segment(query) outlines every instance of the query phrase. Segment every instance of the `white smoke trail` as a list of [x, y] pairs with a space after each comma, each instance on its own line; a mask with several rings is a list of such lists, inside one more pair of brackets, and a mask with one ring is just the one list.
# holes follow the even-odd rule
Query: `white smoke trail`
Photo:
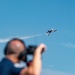
[[[16, 37], [16, 38], [22, 39], [22, 40], [32, 38], [43, 35], [44, 34], [36, 34], [38, 35], [28, 36], [20, 37]], [[5, 43], [12, 39], [13, 38], [7, 38], [5, 39], [0, 39], [0, 43]], [[13, 37], [14, 39], [15, 37]]]
[[[45, 33], [35, 35], [31, 36], [27, 36], [19, 37], [18, 36], [15, 38], [23, 39], [21, 40], [32, 38], [43, 35], [44, 34], [48, 35], [49, 36], [52, 32], [56, 32], [57, 30], [52, 29], [50, 30], [49, 30]], [[0, 39], [0, 43], [6, 43], [7, 42], [13, 38], [14, 38], [16, 37], [12, 37], [12, 38]]]

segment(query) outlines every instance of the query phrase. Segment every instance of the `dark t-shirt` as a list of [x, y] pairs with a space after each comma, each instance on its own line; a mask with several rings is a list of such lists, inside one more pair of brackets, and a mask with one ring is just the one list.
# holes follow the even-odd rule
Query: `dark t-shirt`
[[23, 68], [17, 68], [14, 66], [14, 62], [13, 64], [9, 59], [5, 58], [0, 62], [0, 75], [20, 75], [20, 73]]

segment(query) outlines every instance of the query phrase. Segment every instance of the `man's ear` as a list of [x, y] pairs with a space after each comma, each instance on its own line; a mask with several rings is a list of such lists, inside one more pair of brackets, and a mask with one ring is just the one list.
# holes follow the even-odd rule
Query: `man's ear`
[[9, 41], [6, 45], [4, 49], [4, 55], [8, 55], [7, 54], [8, 47], [11, 41]]

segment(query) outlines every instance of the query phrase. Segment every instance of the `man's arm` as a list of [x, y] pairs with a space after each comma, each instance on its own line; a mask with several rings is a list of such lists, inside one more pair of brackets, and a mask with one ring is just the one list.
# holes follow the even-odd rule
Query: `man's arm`
[[47, 47], [43, 44], [39, 45], [34, 54], [33, 61], [31, 65], [27, 68], [22, 70], [20, 75], [40, 75], [41, 69], [42, 64], [41, 55], [42, 50], [46, 48]]

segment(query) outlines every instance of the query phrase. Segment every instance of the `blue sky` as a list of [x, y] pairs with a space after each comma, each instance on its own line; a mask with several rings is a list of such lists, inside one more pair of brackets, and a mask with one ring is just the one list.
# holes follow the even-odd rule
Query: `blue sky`
[[[25, 40], [23, 41], [25, 41], [27, 45], [32, 44], [34, 45], [35, 44], [45, 43], [47, 46], [47, 50], [45, 54], [43, 56], [43, 70], [42, 75], [75, 75], [75, 32], [75, 0], [0, 0], [0, 39], [11, 37], [18, 36], [28, 36], [37, 34], [46, 32], [48, 29], [53, 28], [57, 29], [58, 31], [55, 33], [51, 34], [51, 36], [47, 36], [45, 35], [34, 38], [29, 39]], [[3, 55], [3, 51], [5, 44], [6, 43], [0, 43], [0, 59], [2, 59]]]

